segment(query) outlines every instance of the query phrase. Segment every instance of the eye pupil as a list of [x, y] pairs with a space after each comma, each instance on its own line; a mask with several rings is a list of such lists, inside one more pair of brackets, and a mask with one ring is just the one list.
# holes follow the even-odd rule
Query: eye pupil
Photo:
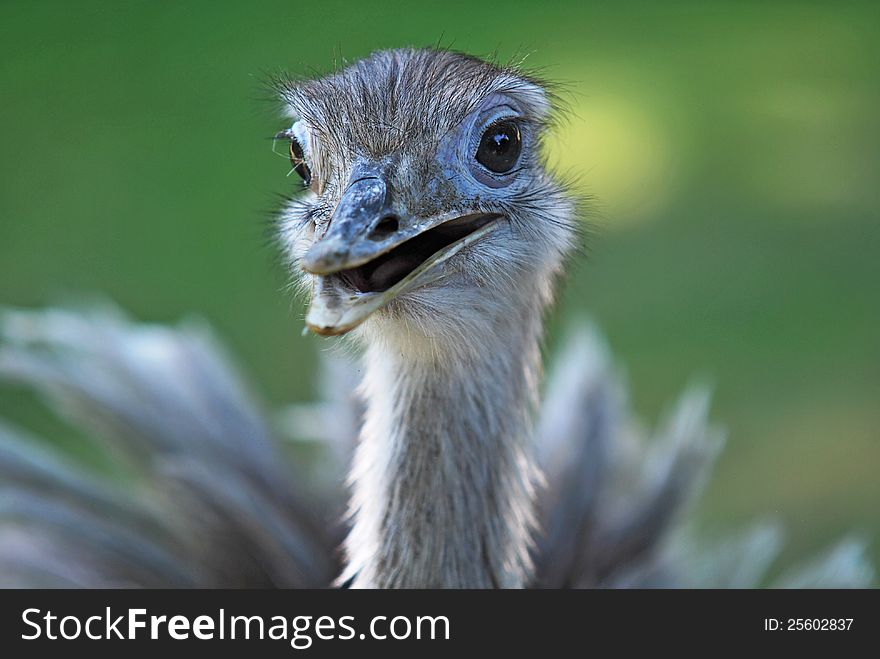
[[494, 145], [496, 153], [501, 154], [505, 153], [510, 144], [511, 140], [508, 134], [504, 132], [496, 132], [491, 138], [491, 140]]
[[521, 138], [518, 125], [511, 121], [502, 121], [491, 126], [485, 131], [481, 139], [476, 155], [477, 161], [492, 172], [499, 173], [505, 173], [510, 171], [516, 163], [521, 151]]

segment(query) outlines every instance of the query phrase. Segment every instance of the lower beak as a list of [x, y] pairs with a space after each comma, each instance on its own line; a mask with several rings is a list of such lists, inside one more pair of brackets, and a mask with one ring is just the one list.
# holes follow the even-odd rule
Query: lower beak
[[[446, 216], [436, 217], [419, 224], [430, 228], [412, 233], [408, 239], [399, 240], [374, 250], [374, 259], [348, 258], [339, 259], [336, 263], [344, 265], [324, 274], [314, 273], [311, 303], [306, 318], [306, 323], [309, 329], [320, 335], [340, 335], [354, 329], [376, 311], [383, 307], [403, 293], [436, 281], [444, 276], [446, 262], [464, 249], [498, 229], [500, 216], [493, 214], [473, 214], [464, 217]], [[374, 267], [372, 261], [382, 259], [386, 264], [398, 254], [411, 249], [407, 245], [416, 241], [410, 240], [431, 232], [451, 232], [450, 226], [458, 232], [450, 234], [455, 238], [447, 242], [421, 260], [408, 272], [397, 281], [383, 290], [359, 291], [347, 283], [348, 273], [357, 272], [349, 264], [354, 263], [367, 269]], [[356, 254], [364, 251], [350, 250], [340, 250], [340, 254]]]

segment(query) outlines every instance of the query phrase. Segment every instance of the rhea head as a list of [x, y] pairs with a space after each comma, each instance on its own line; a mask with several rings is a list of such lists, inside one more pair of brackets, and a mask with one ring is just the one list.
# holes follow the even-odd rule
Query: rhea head
[[322, 336], [342, 334], [359, 327], [373, 336], [401, 332], [453, 342], [491, 331], [498, 322], [511, 322], [529, 308], [539, 313], [551, 296], [552, 284], [572, 237], [572, 204], [563, 187], [547, 171], [540, 153], [541, 139], [552, 113], [547, 92], [535, 81], [518, 72], [452, 51], [399, 50], [376, 53], [329, 76], [304, 82], [285, 81], [280, 93], [293, 125], [276, 136], [288, 142], [291, 165], [307, 191], [287, 204], [281, 220], [281, 238], [294, 270], [311, 297], [305, 323]]

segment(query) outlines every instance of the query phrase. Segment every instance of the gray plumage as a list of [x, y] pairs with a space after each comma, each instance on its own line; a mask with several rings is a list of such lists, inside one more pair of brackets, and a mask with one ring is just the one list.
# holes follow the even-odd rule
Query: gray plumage
[[323, 521], [308, 514], [309, 493], [298, 488], [295, 467], [284, 463], [261, 415], [205, 331], [131, 326], [116, 314], [107, 312], [84, 316], [57, 310], [34, 314], [11, 312], [3, 313], [0, 369], [4, 377], [36, 388], [68, 422], [101, 439], [125, 481], [116, 482], [48, 454], [20, 431], [4, 425], [0, 437], [1, 581], [6, 584], [185, 586], [266, 586], [309, 587], [328, 583], [335, 570]]
[[[531, 420], [537, 407], [542, 318], [574, 236], [574, 201], [542, 164], [538, 147], [552, 107], [544, 89], [521, 74], [454, 53], [427, 51], [382, 52], [324, 79], [283, 85], [281, 90], [312, 173], [312, 191], [286, 209], [281, 234], [296, 271], [313, 292], [307, 321], [317, 332], [333, 334], [351, 330], [365, 350], [365, 417], [352, 468], [351, 530], [345, 544], [347, 567], [341, 579], [357, 587], [520, 587], [530, 579], [535, 490], [540, 479], [531, 451]], [[457, 218], [501, 218], [480, 227], [491, 230], [435, 266], [350, 303], [343, 274]], [[474, 160], [473, 151], [484, 129], [501, 119], [516, 121], [523, 145], [514, 173], [495, 176]], [[394, 217], [397, 229], [375, 240], [376, 222]]]
[[[355, 394], [344, 366], [336, 365], [335, 390], [320, 404], [290, 408], [278, 417], [292, 436], [320, 441], [319, 463], [297, 469], [206, 329], [134, 326], [115, 313], [7, 312], [3, 317], [0, 374], [37, 389], [60, 415], [104, 441], [127, 475], [124, 486], [48, 456], [17, 429], [0, 430], [0, 577], [6, 585], [237, 585], [391, 587], [576, 587], [652, 585], [757, 585], [778, 549], [777, 530], [756, 532], [724, 549], [725, 561], [705, 561], [677, 530], [721, 446], [721, 434], [707, 424], [708, 394], [699, 388], [687, 392], [651, 442], [639, 436], [607, 353], [591, 330], [576, 328], [540, 406], [542, 319], [575, 238], [575, 201], [545, 165], [538, 147], [552, 115], [552, 99], [538, 82], [519, 72], [448, 51], [385, 51], [319, 80], [278, 82], [292, 127], [280, 135], [291, 143], [292, 164], [307, 180], [309, 190], [286, 205], [279, 224], [282, 247], [311, 305], [305, 321], [316, 333], [350, 334], [361, 348], [365, 374]], [[785, 578], [787, 584], [864, 585], [872, 579], [861, 544], [848, 540], [827, 560]], [[474, 155], [492, 129], [498, 156], [514, 142], [518, 150], [510, 169], [490, 170]], [[342, 474], [351, 460], [348, 514], [343, 516]], [[343, 560], [335, 550], [343, 537]]]
[[[132, 324], [114, 310], [84, 313], [61, 310], [4, 312], [0, 324], [0, 377], [35, 389], [63, 420], [86, 429], [115, 466], [109, 475], [77, 464], [44, 441], [8, 424], [0, 425], [0, 585], [7, 587], [192, 587], [330, 586], [341, 568], [336, 549], [343, 533], [344, 479], [358, 430], [348, 422], [361, 414], [355, 365], [332, 355], [323, 357], [322, 399], [279, 410], [271, 424], [244, 392], [242, 379], [204, 325], [189, 323], [176, 329]], [[550, 374], [535, 441], [547, 484], [541, 495], [536, 574], [530, 585], [545, 587], [691, 586], [696, 587], [815, 586], [864, 587], [873, 581], [862, 541], [849, 537], [812, 562], [788, 569], [780, 579], [768, 581], [765, 575], [783, 546], [780, 525], [766, 521], [728, 538], [699, 542], [688, 528], [686, 513], [719, 450], [718, 433], [706, 427], [704, 393], [696, 391], [681, 399], [671, 418], [689, 419], [690, 432], [670, 435], [668, 423], [650, 439], [634, 432], [640, 425], [625, 406], [625, 392], [603, 345], [589, 326], [577, 325]], [[235, 432], [206, 432], [209, 417], [227, 418], [241, 410]], [[245, 473], [247, 463], [257, 464], [272, 488], [258, 488]], [[139, 410], [154, 409], [170, 432], [162, 433]], [[195, 462], [206, 466], [207, 478], [185, 477]], [[96, 395], [95, 372], [100, 372], [111, 396]], [[661, 523], [634, 524], [652, 509]], [[234, 383], [224, 395], [217, 395], [217, 382]], [[166, 405], [169, 387], [176, 387], [175, 401]], [[255, 452], [271, 459], [247, 457]]]

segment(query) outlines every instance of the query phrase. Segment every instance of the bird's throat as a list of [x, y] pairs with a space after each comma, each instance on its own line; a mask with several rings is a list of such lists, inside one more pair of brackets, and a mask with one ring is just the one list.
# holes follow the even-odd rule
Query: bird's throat
[[450, 587], [455, 588], [522, 587], [530, 574], [529, 548], [533, 523], [533, 490], [537, 475], [530, 453], [531, 421], [538, 379], [540, 318], [520, 318], [494, 326], [494, 336], [477, 343], [465, 358], [459, 350], [452, 357], [453, 346], [436, 345], [429, 351], [417, 351], [409, 341], [377, 341], [368, 346], [363, 390], [368, 408], [353, 468], [351, 510], [354, 525], [346, 542], [347, 568], [343, 578], [355, 587]]

